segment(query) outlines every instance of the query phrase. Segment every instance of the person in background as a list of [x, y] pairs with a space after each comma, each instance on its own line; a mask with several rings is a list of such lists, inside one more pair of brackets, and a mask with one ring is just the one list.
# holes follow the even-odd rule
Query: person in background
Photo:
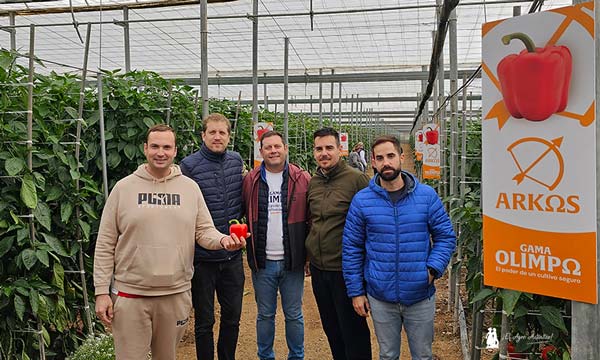
[[450, 220], [439, 197], [433, 188], [420, 182], [412, 175], [400, 169], [404, 158], [399, 140], [392, 136], [381, 136], [375, 140], [372, 146], [372, 163], [378, 173], [370, 180], [369, 186], [359, 192], [352, 200], [346, 220], [343, 237], [343, 272], [348, 294], [351, 298], [356, 313], [365, 318], [371, 312], [376, 335], [379, 345], [381, 360], [399, 359], [402, 326], [406, 331], [412, 359], [432, 359], [432, 346], [434, 330], [435, 300], [434, 280], [442, 276], [455, 249], [456, 237]]
[[251, 234], [255, 230], [248, 242], [247, 253], [248, 263], [252, 271], [252, 278], [258, 311], [256, 322], [258, 358], [262, 360], [275, 360], [275, 355], [273, 348], [275, 333], [275, 316], [279, 291], [285, 320], [285, 333], [288, 349], [287, 359], [304, 359], [304, 323], [302, 311], [302, 301], [304, 285], [305, 241], [308, 231], [308, 218], [306, 196], [310, 175], [295, 165], [288, 163], [288, 146], [279, 132], [270, 131], [263, 134], [260, 140], [260, 152], [264, 160], [261, 166], [253, 170], [243, 180], [243, 203]]
[[[215, 321], [214, 299], [216, 295], [221, 308], [217, 354], [219, 360], [231, 360], [235, 358], [241, 313], [244, 282], [245, 281], [241, 251], [229, 252], [221, 250], [211, 250], [196, 245], [194, 264], [195, 271], [192, 283], [192, 292], [195, 315], [195, 335], [197, 360], [214, 359], [214, 351], [213, 328]], [[195, 181], [202, 192], [216, 228], [227, 234], [230, 220], [242, 220], [242, 200], [241, 196], [243, 164], [241, 157], [237, 152], [226, 150], [230, 140], [231, 126], [229, 120], [221, 114], [215, 113], [209, 115], [203, 120], [202, 133], [203, 143], [200, 150], [184, 158], [181, 163], [182, 173]]]
[[[180, 168], [172, 163], [177, 152], [176, 137], [173, 129], [166, 125], [157, 125], [149, 128], [144, 148], [147, 163], [140, 165], [134, 173], [119, 181], [110, 193], [103, 210], [95, 250], [94, 263], [95, 313], [105, 325], [111, 325], [117, 359], [145, 359], [151, 350], [153, 360], [176, 360], [176, 347], [184, 334], [192, 304], [190, 291], [193, 272], [194, 242], [210, 249], [237, 250], [245, 245], [245, 239], [224, 235], [215, 229], [201, 192], [193, 181], [181, 175]], [[114, 276], [114, 283], [111, 290], [111, 282]]]
[[363, 172], [365, 172], [367, 168], [366, 153], [363, 142], [358, 142], [355, 147], [357, 153], [358, 153], [361, 164], [362, 164]]
[[357, 169], [362, 172], [365, 172], [365, 168], [363, 163], [358, 152], [359, 148], [357, 143], [353, 149], [350, 153], [348, 159], [348, 165], [352, 167]]
[[342, 272], [342, 235], [348, 209], [354, 195], [368, 185], [369, 179], [365, 174], [355, 171], [340, 159], [342, 149], [337, 131], [331, 128], [324, 128], [314, 132], [314, 156], [319, 167], [309, 183], [308, 194], [309, 210], [311, 214], [311, 228], [306, 242], [306, 246], [309, 263], [307, 267], [312, 277], [312, 286], [323, 328], [327, 337], [334, 360], [357, 359], [371, 359], [370, 332], [365, 318], [356, 313], [348, 296]]

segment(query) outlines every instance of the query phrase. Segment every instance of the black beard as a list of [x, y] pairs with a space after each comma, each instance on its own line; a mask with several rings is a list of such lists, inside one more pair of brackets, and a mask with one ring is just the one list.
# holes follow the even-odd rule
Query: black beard
[[[388, 181], [392, 181], [394, 180], [400, 175], [401, 171], [402, 170], [398, 169], [384, 168], [386, 169], [382, 169], [382, 170], [379, 174], [383, 180]], [[389, 174], [383, 172], [387, 170], [394, 170], [393, 173]]]

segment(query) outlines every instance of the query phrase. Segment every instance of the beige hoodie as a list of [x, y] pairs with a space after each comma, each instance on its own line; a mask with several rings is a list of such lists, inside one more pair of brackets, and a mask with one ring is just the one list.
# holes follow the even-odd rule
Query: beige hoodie
[[182, 175], [179, 166], [173, 164], [170, 175], [162, 179], [156, 179], [148, 173], [143, 163], [134, 173], [119, 181], [113, 189], [104, 207], [95, 249], [94, 270], [95, 295], [108, 294], [111, 280], [114, 274], [114, 288], [119, 291], [137, 295], [156, 296], [179, 293], [190, 289], [193, 270], [194, 242], [208, 249], [222, 249], [220, 241], [225, 235], [216, 230], [198, 185], [192, 180]]

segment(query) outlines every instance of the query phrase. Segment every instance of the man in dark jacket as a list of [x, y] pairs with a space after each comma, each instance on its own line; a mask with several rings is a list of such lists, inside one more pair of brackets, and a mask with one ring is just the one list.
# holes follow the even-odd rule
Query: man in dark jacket
[[436, 192], [430, 187], [421, 183], [411, 174], [401, 171], [403, 156], [399, 140], [391, 136], [381, 136], [375, 140], [372, 146], [372, 163], [378, 173], [370, 182], [369, 186], [358, 193], [352, 201], [346, 220], [343, 238], [343, 271], [348, 291], [356, 312], [366, 318], [371, 311], [380, 350], [380, 359], [398, 359], [400, 355], [400, 343], [402, 326], [406, 331], [412, 359], [432, 359], [432, 344], [434, 331], [435, 291], [433, 280], [443, 274], [454, 251], [456, 239], [451, 222]]
[[[195, 313], [195, 327], [196, 351], [198, 360], [214, 359], [213, 325], [215, 321], [214, 310], [215, 291], [221, 308], [221, 315], [217, 351], [219, 360], [230, 360], [235, 358], [241, 312], [244, 281], [243, 259], [240, 251], [233, 252], [208, 250], [196, 245], [194, 264], [195, 271], [192, 281], [192, 296]], [[202, 192], [216, 228], [221, 232], [228, 234], [229, 220], [242, 218], [242, 200], [241, 196], [243, 164], [239, 153], [226, 150], [230, 139], [230, 122], [224, 115], [214, 113], [208, 116], [203, 120], [202, 136], [203, 144], [199, 151], [183, 159], [180, 165], [183, 174], [195, 180]]]
[[354, 310], [351, 301], [348, 297], [342, 273], [342, 235], [347, 212], [353, 196], [360, 190], [368, 185], [369, 180], [366, 175], [353, 169], [340, 159], [341, 149], [338, 132], [331, 128], [324, 128], [314, 132], [314, 156], [318, 164], [317, 174], [310, 181], [308, 192], [309, 209], [311, 214], [311, 228], [306, 243], [307, 252], [310, 264], [309, 268], [312, 275], [312, 287], [319, 311], [323, 328], [327, 336], [334, 360], [359, 359], [371, 359], [370, 332], [365, 318], [358, 315]]
[[248, 262], [252, 271], [252, 277], [258, 311], [256, 326], [258, 351], [258, 357], [262, 360], [275, 360], [273, 345], [275, 333], [275, 315], [277, 307], [277, 293], [280, 293], [285, 322], [285, 332], [288, 349], [287, 359], [304, 360], [304, 324], [302, 310], [302, 300], [304, 284], [305, 242], [308, 229], [306, 194], [311, 175], [296, 166], [287, 162], [288, 148], [279, 132], [269, 131], [260, 137], [260, 152], [264, 160], [261, 166], [251, 171], [245, 178], [243, 184], [243, 203], [249, 226], [253, 235], [248, 241], [247, 252]]

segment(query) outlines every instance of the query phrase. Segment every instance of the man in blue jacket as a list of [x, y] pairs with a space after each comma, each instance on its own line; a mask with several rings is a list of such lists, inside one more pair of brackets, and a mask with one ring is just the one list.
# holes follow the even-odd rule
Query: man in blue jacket
[[399, 359], [402, 327], [406, 330], [412, 359], [432, 359], [432, 346], [434, 330], [435, 298], [434, 280], [442, 275], [455, 248], [456, 238], [451, 222], [436, 192], [430, 187], [421, 183], [412, 175], [401, 170], [403, 155], [399, 140], [391, 136], [381, 136], [375, 140], [372, 146], [372, 165], [378, 172], [366, 188], [362, 190], [353, 198], [346, 220], [343, 238], [343, 272], [348, 294], [357, 313], [366, 318], [371, 311], [380, 351], [380, 359]]
[[[221, 314], [217, 350], [218, 360], [231, 360], [235, 358], [242, 304], [244, 281], [245, 281], [241, 251], [230, 252], [223, 250], [208, 250], [196, 245], [194, 263], [195, 272], [192, 281], [192, 297], [195, 314], [195, 335], [197, 359], [202, 360], [214, 359], [213, 327], [215, 322], [214, 307], [215, 291], [221, 308]], [[183, 174], [191, 178], [199, 185], [216, 228], [222, 233], [229, 234], [229, 221], [233, 219], [242, 220], [242, 181], [243, 163], [239, 153], [227, 150], [231, 128], [229, 120], [221, 114], [214, 113], [203, 119], [202, 137], [203, 143], [200, 150], [182, 160], [180, 167]]]

